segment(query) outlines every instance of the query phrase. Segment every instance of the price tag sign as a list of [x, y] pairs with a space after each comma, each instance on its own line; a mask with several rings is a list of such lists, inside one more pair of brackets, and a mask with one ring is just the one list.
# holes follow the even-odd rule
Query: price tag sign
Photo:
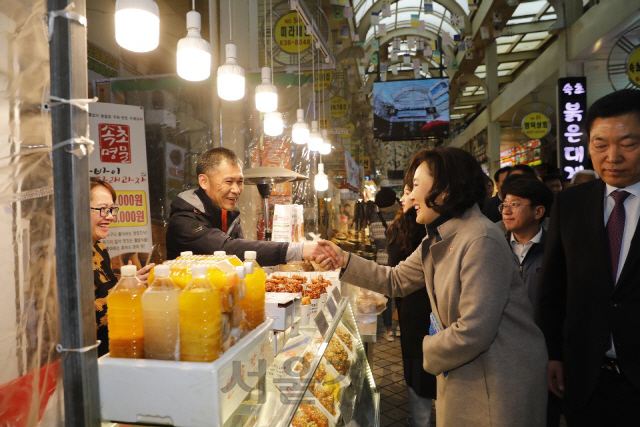
[[332, 319], [335, 318], [337, 311], [337, 307], [333, 299], [334, 298], [329, 298], [326, 302], [326, 306], [328, 310], [331, 315]]
[[342, 297], [340, 291], [337, 286], [333, 289], [332, 293], [333, 297], [335, 300], [336, 304], [339, 304], [341, 301]]
[[314, 320], [323, 338], [324, 338], [329, 326], [325, 316], [323, 312], [321, 310], [316, 316]]

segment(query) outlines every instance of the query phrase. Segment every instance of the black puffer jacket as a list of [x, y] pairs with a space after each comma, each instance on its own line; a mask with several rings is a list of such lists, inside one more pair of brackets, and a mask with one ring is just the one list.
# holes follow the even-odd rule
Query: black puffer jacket
[[215, 251], [225, 251], [230, 255], [235, 255], [244, 260], [244, 251], [257, 251], [257, 263], [262, 266], [269, 266], [286, 263], [286, 258], [288, 243], [278, 242], [265, 242], [244, 239], [240, 223], [240, 211], [226, 211], [226, 225], [222, 223], [223, 211], [219, 208], [215, 207], [204, 191], [200, 188], [196, 190], [190, 190], [180, 193], [172, 203], [169, 223], [166, 236], [167, 258], [174, 259], [183, 251], [191, 251], [195, 254], [211, 254]]

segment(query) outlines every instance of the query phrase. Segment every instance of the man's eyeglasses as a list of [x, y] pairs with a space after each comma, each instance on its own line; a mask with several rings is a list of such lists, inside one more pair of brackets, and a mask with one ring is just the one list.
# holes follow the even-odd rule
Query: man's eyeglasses
[[100, 216], [105, 218], [110, 214], [114, 216], [115, 217], [119, 211], [119, 207], [104, 207], [98, 208], [90, 207], [91, 210], [95, 210], [100, 212]]
[[509, 208], [513, 213], [517, 213], [520, 207], [529, 206], [533, 206], [531, 205], [525, 205], [515, 202], [510, 202], [512, 203], [508, 204], [503, 203], [498, 205], [498, 209], [501, 214], [502, 214], [505, 209], [505, 208]]

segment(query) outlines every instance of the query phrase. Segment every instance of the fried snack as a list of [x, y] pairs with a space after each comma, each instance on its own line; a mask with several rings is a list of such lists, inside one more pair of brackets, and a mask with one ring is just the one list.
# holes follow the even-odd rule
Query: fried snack
[[344, 329], [344, 328], [340, 326], [336, 329], [335, 333], [346, 346], [349, 350], [353, 352], [353, 349], [352, 338], [349, 332]]
[[339, 402], [340, 398], [341, 387], [338, 381], [334, 379], [331, 375], [326, 375], [324, 380], [322, 386], [326, 392], [332, 394], [335, 402]]
[[296, 413], [292, 421], [292, 427], [328, 427], [328, 420], [326, 416], [321, 412], [319, 408], [309, 404], [301, 404]]
[[348, 359], [348, 354], [344, 348], [334, 336], [330, 341], [326, 349], [323, 357], [333, 365], [336, 370], [341, 375], [345, 375], [348, 373], [350, 366], [350, 362]]
[[302, 378], [306, 376], [307, 372], [308, 372], [312, 361], [314, 357], [314, 355], [312, 352], [308, 351], [303, 356], [299, 364], [293, 369], [297, 372], [300, 372], [300, 378]]
[[311, 298], [309, 296], [305, 296], [301, 298], [303, 299], [302, 300], [301, 305], [311, 305]]
[[310, 389], [312, 393], [316, 398], [325, 408], [328, 412], [334, 416], [336, 415], [334, 395], [331, 393], [326, 391], [323, 386], [316, 386], [314, 383], [314, 387]]

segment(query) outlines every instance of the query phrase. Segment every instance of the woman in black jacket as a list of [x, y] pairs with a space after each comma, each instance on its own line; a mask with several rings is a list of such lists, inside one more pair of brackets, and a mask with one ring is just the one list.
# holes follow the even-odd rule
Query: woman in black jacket
[[[429, 335], [429, 316], [431, 309], [429, 298], [425, 286], [408, 297], [396, 298], [401, 333], [401, 346], [405, 380], [408, 386], [410, 417], [410, 426], [415, 427], [430, 427], [432, 400], [436, 398], [436, 377], [424, 371], [422, 364], [423, 359], [422, 344], [424, 336]], [[416, 212], [408, 196], [413, 188], [413, 178], [415, 170], [408, 170], [405, 176], [404, 192], [401, 201], [402, 208], [386, 232], [388, 245], [389, 266], [395, 266], [408, 257], [420, 244], [426, 234], [425, 226], [416, 223]]]

